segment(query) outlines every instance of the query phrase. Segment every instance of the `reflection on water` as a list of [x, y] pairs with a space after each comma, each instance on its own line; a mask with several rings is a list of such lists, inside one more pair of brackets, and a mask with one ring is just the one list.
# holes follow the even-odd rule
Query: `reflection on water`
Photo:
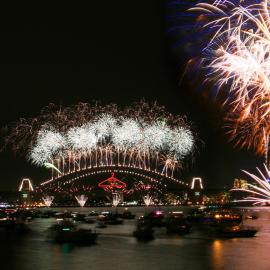
[[222, 269], [223, 265], [224, 265], [223, 258], [223, 246], [221, 240], [214, 240], [212, 246], [212, 255], [213, 267], [217, 269]]
[[[253, 225], [261, 228], [256, 237], [252, 238], [226, 239], [215, 239], [199, 226], [194, 226], [190, 234], [183, 236], [167, 236], [163, 227], [155, 230], [156, 237], [153, 241], [146, 243], [137, 242], [132, 236], [135, 225], [133, 220], [126, 220], [123, 225], [108, 226], [100, 232], [97, 245], [85, 247], [76, 247], [66, 244], [60, 245], [49, 242], [46, 238], [46, 229], [56, 221], [52, 218], [46, 219], [36, 219], [30, 224], [32, 232], [25, 236], [17, 237], [11, 233], [0, 232], [0, 238], [1, 270], [51, 270], [63, 269], [68, 270], [106, 269], [151, 270], [210, 269], [240, 270], [257, 269], [269, 269], [270, 231], [270, 208], [258, 208], [259, 219], [246, 221], [247, 225]], [[145, 208], [135, 208], [130, 210], [139, 215], [144, 213]], [[85, 208], [75, 210], [89, 212], [94, 209]], [[85, 226], [95, 227], [91, 224]]]

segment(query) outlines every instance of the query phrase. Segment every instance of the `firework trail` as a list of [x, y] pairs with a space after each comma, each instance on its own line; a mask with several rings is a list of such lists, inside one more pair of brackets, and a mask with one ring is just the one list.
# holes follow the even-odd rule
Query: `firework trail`
[[63, 174], [62, 173], [57, 167], [50, 163], [46, 162], [44, 163], [44, 167], [48, 168], [49, 170], [50, 168], [56, 170], [59, 174]]

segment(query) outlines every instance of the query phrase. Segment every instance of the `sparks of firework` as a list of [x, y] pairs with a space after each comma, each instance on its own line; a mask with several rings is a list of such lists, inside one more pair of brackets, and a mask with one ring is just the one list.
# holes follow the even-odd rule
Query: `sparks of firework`
[[[121, 111], [117, 109], [115, 104], [108, 107], [102, 107], [86, 105], [78, 105], [80, 112], [78, 107], [66, 109], [68, 113], [63, 109], [55, 113], [41, 115], [39, 118], [42, 124], [31, 128], [33, 134], [28, 153], [29, 160], [34, 164], [40, 166], [44, 166], [52, 169], [52, 178], [56, 178], [77, 171], [94, 167], [103, 166], [126, 166], [149, 170], [161, 171], [164, 175], [173, 177], [173, 173], [175, 169], [181, 167], [181, 161], [193, 151], [195, 139], [194, 136], [186, 122], [182, 117], [174, 116], [162, 111], [164, 110], [156, 105], [152, 107], [145, 103], [140, 103], [132, 107], [128, 107]], [[25, 142], [30, 137], [29, 132], [30, 127], [25, 130], [25, 128], [20, 121], [17, 127], [13, 131], [18, 134], [19, 146], [21, 140]], [[36, 125], [37, 121], [28, 120], [30, 126], [33, 121]], [[15, 138], [13, 132], [9, 139]], [[83, 117], [83, 121], [78, 117]], [[23, 132], [27, 133], [23, 136]]]
[[85, 204], [88, 199], [88, 197], [86, 195], [82, 194], [83, 195], [79, 195], [75, 196], [75, 197], [77, 201], [81, 207], [84, 207]]
[[148, 194], [147, 195], [143, 197], [143, 200], [145, 204], [147, 207], [153, 203], [152, 197]]
[[228, 113], [225, 119], [225, 128], [228, 135], [229, 135], [230, 141], [234, 142], [235, 145], [241, 148], [254, 149], [257, 153], [261, 155], [265, 155], [265, 159], [267, 162], [268, 158], [269, 139], [270, 127], [268, 123], [270, 119], [266, 116], [259, 121], [257, 120], [261, 118], [259, 110], [256, 110], [244, 119], [240, 119], [237, 112]]
[[[243, 146], [254, 147], [258, 153], [263, 153], [267, 155], [268, 149], [268, 143], [267, 139], [269, 132], [270, 102], [270, 21], [269, 0], [264, 0], [257, 4], [249, 5], [247, 1], [240, 1], [235, 4], [226, 0], [213, 1], [213, 4], [203, 3], [197, 4], [192, 10], [198, 11], [208, 19], [205, 26], [212, 30], [212, 35], [208, 45], [204, 51], [205, 59], [204, 57], [205, 66], [209, 69], [208, 77], [216, 82], [218, 89], [226, 89], [226, 98], [225, 103], [230, 105], [230, 107], [236, 116], [229, 126], [229, 130], [232, 140], [240, 138], [237, 143]], [[245, 132], [245, 135], [241, 137], [237, 134], [239, 131], [238, 127], [241, 127], [240, 133]], [[248, 125], [253, 122], [257, 124]], [[259, 126], [260, 132], [257, 132]]]
[[121, 202], [121, 198], [120, 193], [114, 192], [112, 194], [112, 205], [115, 207], [117, 207], [120, 202]]
[[237, 202], [250, 202], [254, 204], [252, 205], [261, 205], [270, 204], [270, 185], [269, 181], [270, 177], [270, 172], [265, 164], [264, 166], [266, 173], [267, 174], [263, 174], [261, 170], [258, 167], [257, 170], [258, 171], [260, 176], [257, 176], [254, 174], [244, 171], [247, 175], [251, 177], [256, 183], [256, 185], [254, 184], [249, 184], [248, 182], [248, 189], [239, 188], [235, 188], [231, 190], [234, 191], [239, 191], [248, 193], [250, 196], [240, 200], [237, 200]]
[[62, 174], [62, 172], [54, 165], [48, 162], [45, 162], [44, 165], [46, 168], [50, 168], [55, 170], [59, 173]]
[[[212, 4], [200, 3], [193, 9], [208, 14], [209, 21], [205, 26], [214, 29], [212, 37], [208, 45], [205, 49], [207, 66], [210, 70], [209, 76], [214, 77], [219, 88], [225, 85], [230, 85], [229, 92], [230, 96], [229, 99], [236, 109], [239, 105], [245, 109], [245, 115], [248, 115], [251, 108], [258, 101], [265, 100], [265, 97], [269, 97], [269, 93], [270, 81], [269, 77], [270, 73], [270, 57], [269, 52], [270, 46], [269, 11], [267, 5], [269, 0], [265, 0], [258, 4], [245, 7], [243, 3], [232, 7], [233, 3], [224, 0], [222, 1], [216, 1]], [[269, 104], [264, 102], [261, 106], [268, 107], [264, 114], [268, 114], [270, 109]]]
[[44, 202], [47, 207], [50, 207], [54, 199], [54, 196], [46, 196], [42, 198]]

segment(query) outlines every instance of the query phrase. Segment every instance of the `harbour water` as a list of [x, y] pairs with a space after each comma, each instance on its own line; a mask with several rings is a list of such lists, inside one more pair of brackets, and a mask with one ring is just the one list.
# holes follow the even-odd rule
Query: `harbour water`
[[[58, 270], [62, 269], [69, 270], [84, 270], [88, 269], [103, 270], [125, 269], [130, 270], [149, 270], [212, 269], [239, 270], [270, 269], [269, 251], [270, 247], [270, 208], [246, 208], [241, 211], [249, 213], [254, 213], [260, 217], [255, 220], [245, 220], [246, 224], [259, 228], [257, 235], [252, 238], [239, 238], [229, 239], [215, 238], [209, 235], [198, 226], [193, 226], [191, 233], [183, 236], [167, 235], [164, 228], [155, 229], [155, 239], [146, 243], [138, 241], [131, 235], [135, 228], [135, 220], [125, 220], [123, 225], [111, 225], [104, 229], [96, 229], [100, 233], [96, 245], [83, 247], [78, 247], [67, 244], [60, 245], [49, 241], [46, 236], [48, 228], [55, 222], [54, 218], [43, 219], [39, 218], [33, 220], [29, 225], [31, 232], [23, 236], [18, 236], [0, 230], [0, 238], [1, 270]], [[93, 210], [102, 211], [102, 208], [73, 208], [68, 210], [88, 213]], [[138, 216], [146, 212], [144, 207], [128, 208]], [[91, 223], [84, 226], [95, 227]], [[124, 209], [119, 208], [119, 212]], [[115, 211], [114, 209], [105, 209]], [[179, 210], [182, 208], [174, 208]]]

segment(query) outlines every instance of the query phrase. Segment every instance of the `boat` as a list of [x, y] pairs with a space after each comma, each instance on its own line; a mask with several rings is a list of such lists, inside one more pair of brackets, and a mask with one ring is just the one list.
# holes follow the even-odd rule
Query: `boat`
[[92, 211], [87, 215], [90, 216], [98, 216], [99, 215], [96, 211]]
[[178, 234], [182, 235], [183, 234], [189, 233], [192, 226], [191, 225], [187, 220], [183, 214], [182, 212], [170, 212], [168, 217], [166, 219], [166, 223], [167, 233], [169, 234], [171, 233]]
[[94, 216], [85, 216], [84, 219], [85, 222], [89, 224], [91, 224], [95, 223], [96, 219], [94, 218], [92, 217]]
[[48, 210], [43, 212], [42, 212], [40, 216], [40, 218], [49, 218], [54, 217], [55, 213], [54, 211]]
[[54, 214], [54, 217], [57, 218], [55, 219], [60, 221], [63, 220], [70, 219], [70, 221], [73, 217], [70, 212], [66, 211], [62, 212], [58, 212]]
[[89, 224], [91, 224], [95, 223], [96, 219], [99, 214], [97, 212], [93, 211], [91, 211], [88, 215], [84, 217], [84, 221]]
[[231, 225], [235, 224], [239, 224], [241, 223], [243, 218], [241, 214], [235, 213], [229, 210], [219, 210], [221, 211], [216, 211], [210, 212], [207, 214], [205, 219], [205, 223], [212, 226], [217, 226], [220, 224], [231, 224]]
[[0, 228], [2, 228], [9, 232], [22, 234], [23, 233], [29, 232], [30, 230], [26, 223], [29, 221], [24, 215], [21, 215], [19, 211], [0, 211]]
[[74, 221], [85, 221], [85, 219], [86, 215], [81, 213], [76, 212], [72, 212], [74, 213], [71, 213], [71, 215]]
[[13, 214], [15, 213], [10, 214], [5, 211], [6, 210], [1, 210], [0, 213], [0, 226], [1, 228], [5, 228], [15, 223], [16, 219], [15, 215]]
[[105, 211], [100, 214], [102, 215], [99, 215], [97, 219], [100, 221], [104, 221], [106, 224], [111, 225], [119, 225], [123, 223], [123, 220], [118, 218], [118, 214], [114, 214], [111, 212]]
[[150, 212], [149, 214], [145, 216], [145, 219], [149, 219], [150, 223], [151, 223], [151, 226], [156, 227], [161, 227], [166, 226], [165, 217], [164, 212], [162, 211], [157, 210], [157, 211]]
[[113, 219], [106, 220], [106, 224], [111, 225], [118, 225], [123, 224], [123, 220], [118, 218], [111, 218]]
[[154, 239], [154, 231], [151, 225], [151, 223], [148, 218], [142, 217], [138, 220], [136, 229], [133, 233], [133, 236], [137, 238], [137, 240], [142, 241], [149, 241], [153, 239]]
[[83, 229], [79, 228], [73, 223], [68, 220], [63, 220], [63, 221], [57, 224], [53, 225], [50, 229], [50, 238], [51, 238], [56, 242], [61, 244], [66, 243], [68, 243], [78, 245], [88, 245], [95, 244], [98, 234], [90, 229]]
[[217, 231], [219, 236], [227, 238], [231, 238], [248, 237], [254, 237], [258, 230], [254, 228], [248, 227], [242, 227], [238, 225], [233, 225], [235, 226], [229, 226], [221, 228]]
[[258, 219], [258, 216], [254, 215], [247, 215], [246, 214], [245, 219]]
[[122, 214], [119, 216], [123, 219], [130, 219], [128, 220], [133, 219], [134, 219], [136, 215], [131, 213], [131, 211], [130, 211], [126, 208]]
[[187, 217], [187, 220], [191, 222], [200, 222], [205, 221], [206, 217], [206, 212], [205, 207], [201, 207], [199, 208], [192, 208], [189, 213]]

